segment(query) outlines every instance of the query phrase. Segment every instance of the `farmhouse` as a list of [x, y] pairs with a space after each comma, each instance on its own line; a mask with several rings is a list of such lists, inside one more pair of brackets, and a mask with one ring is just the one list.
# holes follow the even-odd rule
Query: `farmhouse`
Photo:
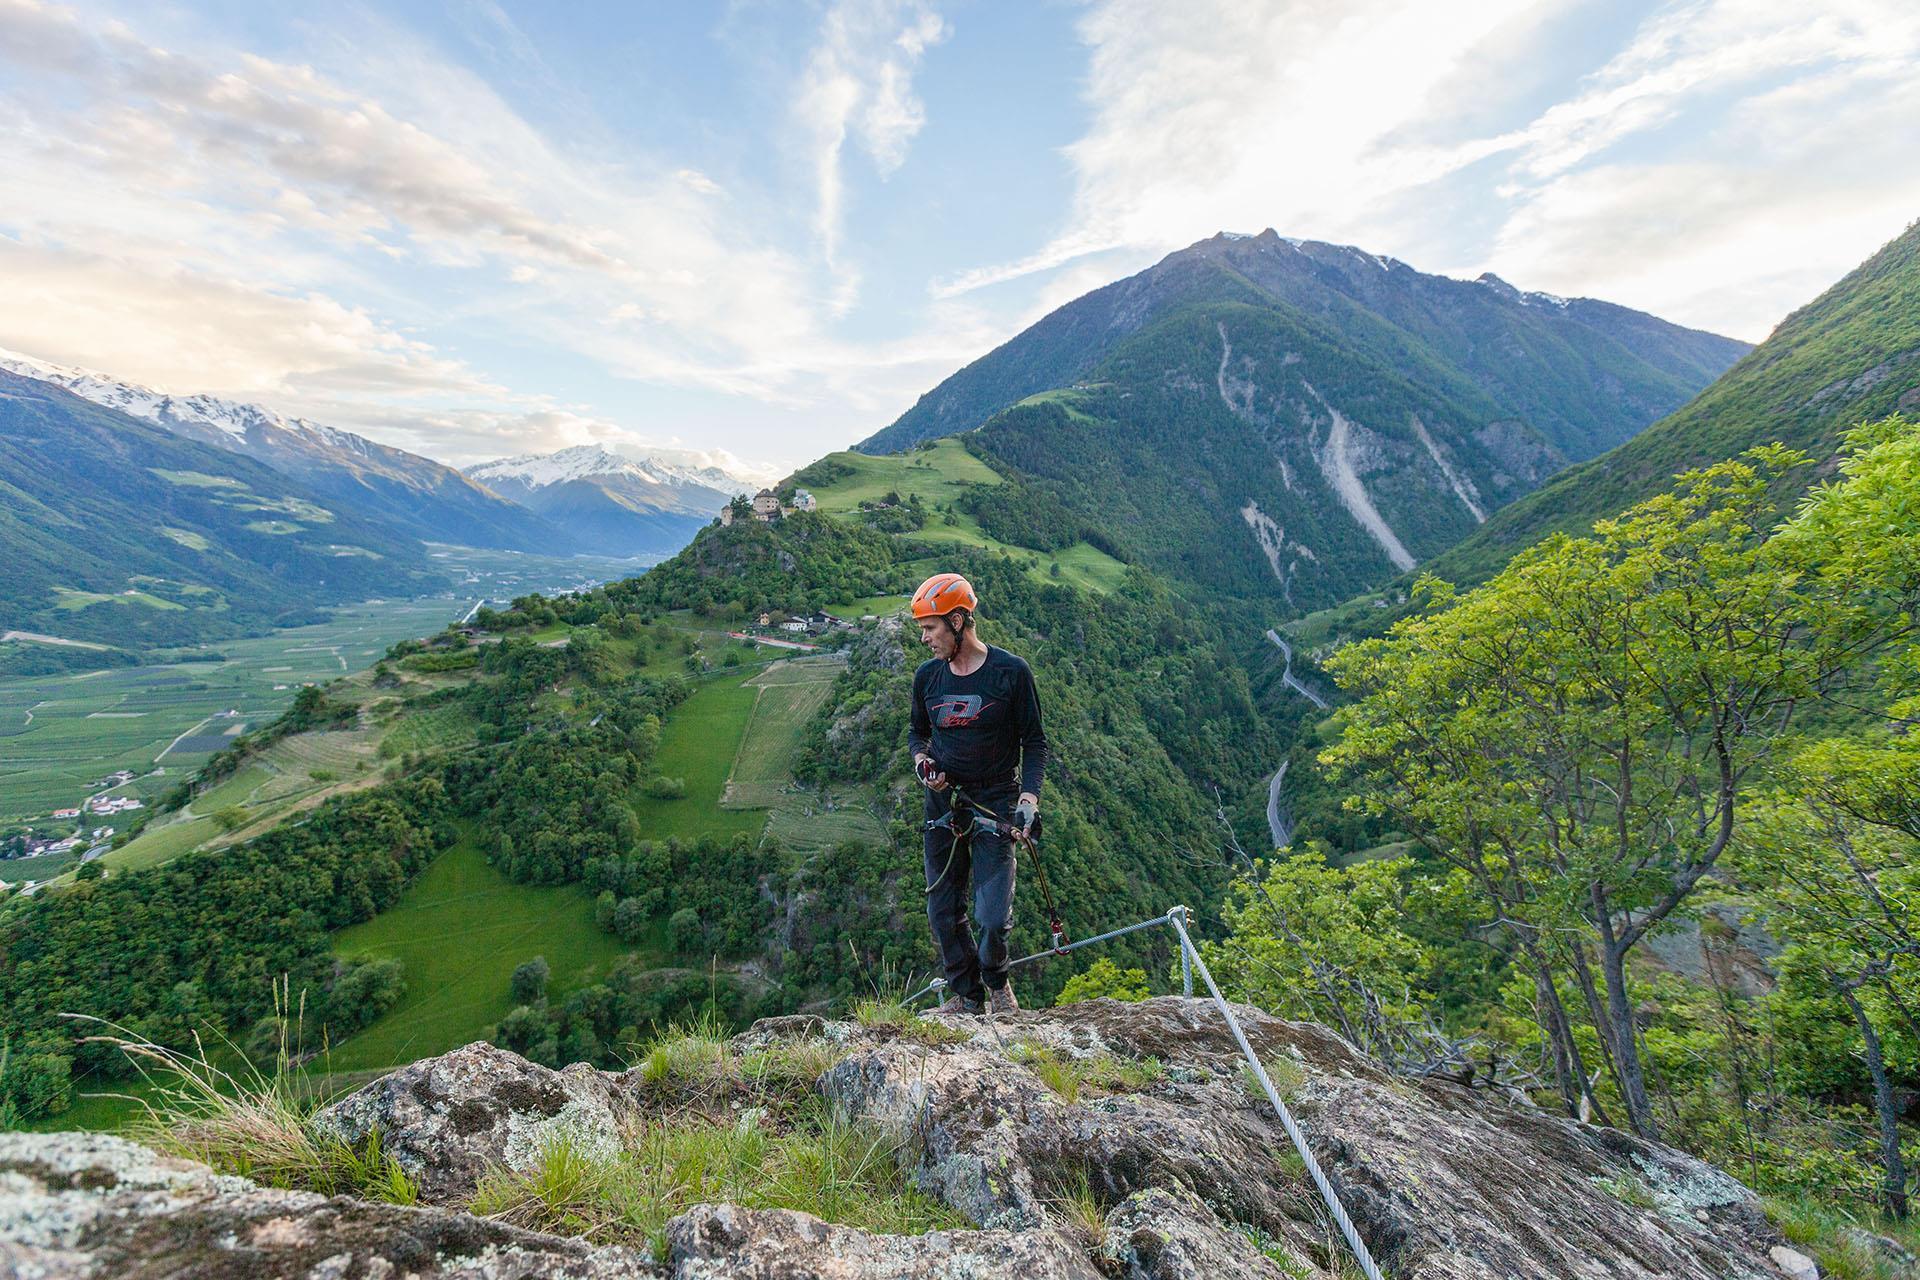
[[78, 818], [81, 814], [81, 808], [65, 808], [53, 811], [52, 817], [56, 819], [63, 819]]

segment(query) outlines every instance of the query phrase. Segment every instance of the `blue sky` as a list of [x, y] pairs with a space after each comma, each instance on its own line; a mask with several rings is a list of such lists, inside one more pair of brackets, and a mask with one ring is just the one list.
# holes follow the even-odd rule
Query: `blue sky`
[[1605, 298], [1753, 340], [1920, 215], [1920, 7], [1903, 0], [1524, 3], [1519, 0], [1086, 0], [1082, 4], [912, 1], [536, 4], [436, 0], [352, 5], [0, 3], [0, 345], [166, 387], [250, 398], [459, 463], [603, 439], [725, 449], [754, 462], [796, 464], [881, 428], [940, 379], [1061, 303], [1223, 228], [1339, 240], [1452, 275], [1494, 270], [1521, 287]]

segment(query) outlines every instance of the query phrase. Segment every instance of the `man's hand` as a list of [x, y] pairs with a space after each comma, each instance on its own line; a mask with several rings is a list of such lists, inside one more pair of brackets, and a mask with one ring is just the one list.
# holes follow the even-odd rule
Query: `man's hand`
[[931, 790], [937, 793], [944, 791], [948, 785], [947, 777], [930, 755], [923, 753], [915, 757], [916, 772], [920, 781]]
[[1014, 813], [1014, 825], [1017, 832], [1023, 837], [1033, 836], [1038, 816], [1037, 811], [1038, 800], [1036, 796], [1030, 793], [1022, 793], [1019, 798]]

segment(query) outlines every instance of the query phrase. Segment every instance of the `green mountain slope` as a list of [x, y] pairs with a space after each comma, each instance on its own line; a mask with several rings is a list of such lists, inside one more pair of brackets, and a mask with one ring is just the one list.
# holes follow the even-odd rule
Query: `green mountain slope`
[[1470, 380], [1404, 349], [1383, 325], [1362, 328], [1359, 342], [1292, 308], [1209, 303], [1180, 310], [1126, 340], [1078, 387], [1028, 399], [964, 439], [974, 449], [1089, 524], [1106, 529], [1127, 553], [1178, 579], [1279, 606], [1311, 608], [1388, 578], [1464, 536], [1486, 512], [1532, 487], [1563, 463], [1553, 445], [1500, 411]]
[[1694, 400], [1614, 451], [1564, 472], [1534, 494], [1494, 516], [1483, 528], [1431, 564], [1434, 572], [1457, 581], [1479, 581], [1498, 569], [1514, 552], [1554, 531], [1583, 532], [1593, 523], [1665, 488], [1675, 473], [1729, 457], [1757, 444], [1779, 441], [1824, 459], [1832, 456], [1846, 427], [1896, 411], [1920, 412], [1920, 223], [1916, 223], [1811, 303], [1790, 315], [1767, 339]]
[[0, 593], [0, 620], [6, 628], [123, 645], [172, 643], [228, 634], [321, 604], [402, 592], [420, 593], [439, 584], [419, 544], [388, 526], [331, 509], [302, 487], [261, 463], [180, 437], [42, 382], [0, 370], [0, 554], [7, 567]]
[[1583, 459], [1611, 447], [1684, 401], [1746, 351], [1746, 343], [1676, 326], [1608, 303], [1522, 292], [1490, 275], [1471, 282], [1422, 273], [1400, 262], [1344, 246], [1286, 239], [1269, 230], [1257, 236], [1219, 235], [1171, 255], [1153, 268], [1072, 301], [930, 391], [901, 418], [857, 447], [880, 454], [979, 426], [994, 414], [1034, 394], [1070, 385], [1086, 376], [1131, 337], [1170, 314], [1198, 303], [1290, 308], [1320, 321], [1338, 341], [1416, 365], [1439, 365], [1477, 388], [1506, 415], [1528, 423], [1570, 459]]

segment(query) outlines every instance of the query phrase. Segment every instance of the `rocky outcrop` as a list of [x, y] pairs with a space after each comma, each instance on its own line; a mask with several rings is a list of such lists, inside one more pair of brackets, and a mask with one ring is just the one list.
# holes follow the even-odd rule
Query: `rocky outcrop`
[[160, 1156], [120, 1137], [88, 1134], [0, 1134], [0, 1275], [16, 1280], [86, 1277], [125, 1280], [192, 1277], [196, 1280], [253, 1280], [264, 1277], [309, 1277], [313, 1280], [371, 1280], [375, 1277], [464, 1280], [611, 1280], [663, 1274], [642, 1253], [531, 1232], [459, 1212], [401, 1207], [303, 1192], [264, 1189], [244, 1179], [213, 1174], [205, 1165]]
[[[700, 1205], [668, 1222], [660, 1258], [527, 1232], [461, 1212], [485, 1170], [526, 1167], [549, 1135], [566, 1133], [574, 1151], [613, 1153], [631, 1121], [658, 1112], [663, 1092], [636, 1074], [547, 1070], [481, 1044], [398, 1071], [327, 1109], [325, 1131], [356, 1144], [375, 1134], [437, 1208], [409, 1209], [265, 1189], [158, 1158], [110, 1138], [0, 1139], [0, 1255], [24, 1274], [168, 1274], [159, 1259], [186, 1250], [223, 1275], [668, 1275], [680, 1280], [1023, 1276], [1047, 1280], [1332, 1277], [1350, 1264], [1276, 1117], [1243, 1077], [1243, 1063], [1211, 1003], [1166, 997], [1136, 1005], [1103, 1000], [987, 1022], [961, 1017], [945, 1035], [803, 1017], [766, 1020], [734, 1042], [741, 1056], [808, 1041], [826, 1066], [811, 1087], [848, 1117], [893, 1134], [902, 1150], [902, 1175], [970, 1221], [975, 1229], [886, 1236], [784, 1210]], [[1751, 1193], [1728, 1175], [1676, 1151], [1440, 1083], [1409, 1081], [1384, 1073], [1327, 1030], [1239, 1010], [1246, 1030], [1382, 1267], [1398, 1280], [1778, 1280], [1811, 1266], [1770, 1227]], [[502, 1270], [505, 1257], [539, 1259], [523, 1271]]]
[[421, 1198], [435, 1204], [465, 1203], [488, 1168], [525, 1169], [549, 1139], [565, 1134], [587, 1155], [611, 1155], [619, 1143], [615, 1109], [619, 1079], [580, 1063], [558, 1072], [483, 1042], [397, 1070], [321, 1111], [315, 1121], [320, 1132], [358, 1149], [377, 1134], [382, 1153], [393, 1158], [417, 1185]]

